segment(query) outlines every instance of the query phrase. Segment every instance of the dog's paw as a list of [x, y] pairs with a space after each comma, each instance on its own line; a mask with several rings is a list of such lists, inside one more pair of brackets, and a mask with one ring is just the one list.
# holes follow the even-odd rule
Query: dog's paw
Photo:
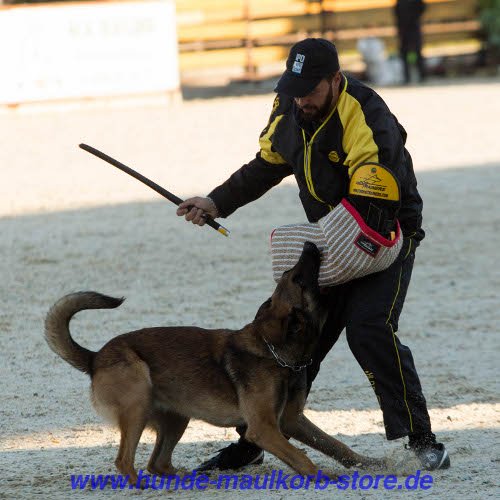
[[181, 476], [185, 474], [182, 469], [178, 469], [172, 466], [173, 465], [163, 467], [156, 465], [148, 465], [147, 469], [150, 474], [160, 476], [165, 476], [165, 477], [177, 475]]
[[368, 468], [366, 469], [373, 470], [385, 470], [388, 466], [388, 460], [385, 458], [381, 458], [365, 457], [363, 461], [358, 465], [357, 463], [357, 467]]

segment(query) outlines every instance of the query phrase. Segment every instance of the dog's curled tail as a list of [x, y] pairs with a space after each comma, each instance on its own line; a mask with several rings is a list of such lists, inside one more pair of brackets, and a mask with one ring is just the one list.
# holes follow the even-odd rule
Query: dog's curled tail
[[69, 294], [58, 300], [51, 308], [47, 314], [45, 321], [45, 338], [50, 348], [63, 359], [76, 368], [84, 373], [91, 374], [92, 368], [92, 360], [95, 353], [81, 346], [74, 341], [70, 334], [69, 325], [71, 318], [78, 312], [82, 310], [95, 309], [108, 309], [115, 308], [122, 304], [125, 298], [115, 298], [103, 295], [96, 292], [87, 291]]

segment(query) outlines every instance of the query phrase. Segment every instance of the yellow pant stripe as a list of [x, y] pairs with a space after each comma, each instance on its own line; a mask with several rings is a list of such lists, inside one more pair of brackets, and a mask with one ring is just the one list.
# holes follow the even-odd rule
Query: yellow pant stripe
[[[399, 274], [397, 290], [386, 322], [390, 327], [392, 333], [393, 341], [396, 353], [402, 383], [403, 387], [403, 397], [408, 413], [410, 425], [410, 431], [413, 432], [413, 424], [411, 412], [408, 404], [406, 386], [402, 369], [402, 367], [398, 349], [396, 341], [396, 336], [392, 325], [390, 321], [392, 314], [393, 309], [400, 291], [401, 276], [402, 272], [402, 267]], [[412, 244], [411, 238], [408, 250], [404, 258], [407, 257], [411, 250]]]

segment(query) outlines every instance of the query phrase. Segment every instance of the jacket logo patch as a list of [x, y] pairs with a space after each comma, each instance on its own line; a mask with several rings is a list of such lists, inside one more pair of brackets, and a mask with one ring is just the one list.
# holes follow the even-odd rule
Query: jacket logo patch
[[305, 58], [305, 56], [301, 54], [297, 53], [296, 56], [292, 69], [292, 72], [299, 74], [301, 74]]
[[340, 158], [338, 153], [336, 152], [338, 151], [332, 150], [328, 155], [329, 160], [335, 163], [339, 162]]
[[363, 234], [361, 232], [354, 242], [356, 246], [372, 257], [375, 257], [379, 251], [381, 247], [380, 245], [374, 242]]
[[376, 166], [368, 163], [362, 165], [357, 168], [352, 175], [349, 188], [349, 194], [354, 195], [386, 199], [394, 201], [399, 201], [400, 197], [398, 184], [393, 174], [387, 169], [381, 166]]

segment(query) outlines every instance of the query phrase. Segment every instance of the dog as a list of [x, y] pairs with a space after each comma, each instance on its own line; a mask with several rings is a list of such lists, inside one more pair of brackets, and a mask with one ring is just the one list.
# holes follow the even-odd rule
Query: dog
[[70, 335], [69, 323], [73, 315], [82, 310], [116, 308], [124, 301], [94, 292], [80, 292], [67, 295], [56, 302], [48, 312], [45, 324], [45, 337], [51, 349], [75, 368], [90, 375], [92, 402], [97, 412], [118, 425], [121, 435], [120, 445], [115, 464], [120, 473], [128, 475], [131, 485], [137, 482], [137, 474], [134, 465], [135, 453], [143, 430], [148, 425], [157, 431], [156, 442], [147, 467], [150, 473], [170, 475], [177, 471], [172, 464], [172, 453], [192, 417], [220, 427], [247, 426], [245, 438], [277, 457], [303, 476], [316, 475], [319, 469], [303, 451], [292, 445], [287, 438], [291, 437], [334, 458], [346, 467], [378, 465], [378, 460], [362, 456], [316, 427], [303, 413], [307, 392], [305, 368], [310, 361], [324, 320], [318, 283], [320, 253], [314, 244], [305, 242], [299, 262], [283, 275], [271, 297], [259, 309], [253, 322], [238, 330], [209, 330], [188, 326], [147, 328], [119, 335], [111, 340], [98, 352], [92, 352], [77, 344]]

